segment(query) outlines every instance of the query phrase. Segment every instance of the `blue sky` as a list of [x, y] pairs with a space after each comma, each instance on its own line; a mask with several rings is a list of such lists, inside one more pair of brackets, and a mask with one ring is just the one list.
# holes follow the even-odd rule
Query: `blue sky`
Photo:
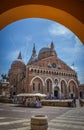
[[43, 47], [49, 46], [52, 40], [54, 43], [55, 47], [58, 57], [70, 66], [74, 63], [74, 68], [75, 70], [78, 74], [78, 78], [80, 82], [80, 83], [84, 83], [84, 47], [83, 45], [76, 35], [74, 34], [69, 30], [60, 24], [57, 23], [49, 20], [43, 19], [38, 19], [32, 18], [30, 19], [26, 19], [18, 21], [15, 22], [7, 26], [2, 30], [0, 32], [0, 74], [5, 73], [7, 74], [12, 62], [16, 59], [17, 59], [19, 53], [21, 50], [23, 61], [24, 61], [26, 65], [32, 53], [33, 44], [35, 43], [37, 53], [38, 55], [39, 50]]

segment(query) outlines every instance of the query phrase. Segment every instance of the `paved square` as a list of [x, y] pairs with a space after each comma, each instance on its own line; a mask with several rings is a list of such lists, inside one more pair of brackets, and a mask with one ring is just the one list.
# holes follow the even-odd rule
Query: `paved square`
[[30, 130], [30, 120], [32, 115], [42, 114], [43, 115], [47, 115], [48, 117], [48, 130], [84, 130], [84, 107], [69, 108], [61, 107], [50, 107], [44, 106], [41, 108], [34, 108], [22, 107], [18, 107], [13, 104], [0, 104], [0, 130]]

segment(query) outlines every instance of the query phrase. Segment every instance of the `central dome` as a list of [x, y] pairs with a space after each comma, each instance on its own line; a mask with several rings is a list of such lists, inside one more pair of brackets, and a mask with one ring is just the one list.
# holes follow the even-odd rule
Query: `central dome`
[[47, 47], [42, 47], [44, 48], [40, 48], [42, 49], [40, 50], [38, 55], [38, 59], [41, 59], [46, 58], [50, 56], [51, 48]]
[[48, 47], [43, 47], [39, 52], [39, 54], [42, 53], [50, 51], [50, 48]]
[[51, 57], [52, 56], [56, 56], [57, 58], [57, 56], [54, 46], [53, 42], [51, 42], [50, 47], [45, 47], [41, 48], [37, 56], [36, 54], [35, 43], [32, 51], [32, 54], [27, 64], [33, 64], [33, 63], [45, 58]]
[[39, 60], [52, 56], [56, 56], [57, 57], [56, 51], [55, 51], [53, 42], [51, 42], [50, 47], [45, 47], [41, 48], [38, 55], [38, 59], [41, 59]]

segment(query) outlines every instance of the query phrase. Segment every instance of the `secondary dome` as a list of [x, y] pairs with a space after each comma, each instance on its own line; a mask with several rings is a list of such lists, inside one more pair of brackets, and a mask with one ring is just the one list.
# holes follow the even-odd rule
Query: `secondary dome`
[[11, 66], [11, 67], [15, 67], [13, 68], [18, 67], [22, 67], [20, 68], [25, 67], [25, 65], [22, 59], [21, 53], [20, 51], [18, 58], [19, 59], [14, 60]]
[[12, 65], [13, 65], [17, 64], [22, 65], [20, 64], [25, 65], [23, 61], [20, 59], [16, 59], [18, 60], [13, 61]]

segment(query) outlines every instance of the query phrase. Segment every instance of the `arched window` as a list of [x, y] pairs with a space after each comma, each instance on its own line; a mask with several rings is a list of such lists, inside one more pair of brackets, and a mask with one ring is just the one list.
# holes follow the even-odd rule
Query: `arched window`
[[70, 87], [69, 85], [69, 92], [71, 92]]
[[47, 92], [51, 92], [52, 88], [52, 81], [51, 80], [47, 80]]
[[40, 83], [38, 83], [38, 91], [40, 91]]
[[47, 81], [47, 92], [49, 92], [49, 81]]
[[65, 96], [67, 93], [67, 89], [65, 81], [62, 81], [61, 84], [61, 91]]
[[61, 81], [61, 91], [63, 94], [63, 83]]
[[74, 86], [72, 86], [73, 90], [74, 93], [75, 91], [74, 88], [75, 90]]
[[35, 83], [33, 83], [33, 91], [35, 91]]

